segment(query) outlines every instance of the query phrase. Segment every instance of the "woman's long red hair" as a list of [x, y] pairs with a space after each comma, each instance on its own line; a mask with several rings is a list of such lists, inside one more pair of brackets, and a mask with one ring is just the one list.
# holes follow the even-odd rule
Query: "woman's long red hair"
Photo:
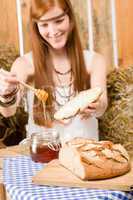
[[[49, 97], [47, 103], [47, 111], [51, 117], [52, 116], [53, 116], [54, 111], [53, 104], [52, 89], [54, 88], [53, 75], [52, 77], [53, 68], [51, 59], [49, 55], [49, 46], [45, 40], [42, 37], [39, 32], [36, 21], [43, 15], [51, 8], [55, 6], [58, 6], [65, 11], [67, 11], [67, 13], [70, 19], [71, 26], [71, 30], [67, 41], [66, 48], [68, 56], [70, 60], [74, 78], [74, 85], [75, 91], [80, 91], [89, 87], [89, 78], [87, 74], [84, 60], [83, 51], [81, 44], [79, 35], [73, 10], [71, 4], [69, 0], [31, 0], [30, 17], [30, 23], [31, 39], [33, 59], [35, 70], [34, 82], [36, 88], [45, 88], [49, 94]], [[34, 104], [34, 117], [35, 123], [39, 124], [40, 125], [47, 125], [47, 123], [44, 119], [43, 114], [43, 108], [41, 102], [39, 102], [35, 97]]]

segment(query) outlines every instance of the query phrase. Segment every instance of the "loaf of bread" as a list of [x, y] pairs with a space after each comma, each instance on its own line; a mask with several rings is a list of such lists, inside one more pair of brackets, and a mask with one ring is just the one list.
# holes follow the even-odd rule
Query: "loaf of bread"
[[61, 165], [68, 169], [74, 174], [80, 178], [84, 180], [89, 180], [104, 179], [122, 175], [129, 171], [131, 166], [130, 167], [130, 162], [128, 154], [124, 147], [120, 144], [114, 144], [110, 141], [99, 141], [99, 142], [82, 138], [75, 138], [70, 141], [65, 143], [60, 150], [59, 155], [59, 161]]
[[74, 97], [68, 102], [63, 106], [54, 114], [54, 118], [57, 120], [60, 120], [67, 119], [74, 116], [75, 115], [81, 110], [83, 110], [83, 109], [88, 107], [90, 103], [91, 103], [97, 100], [102, 93], [102, 91], [100, 87], [95, 87], [95, 88], [87, 90], [82, 91]]

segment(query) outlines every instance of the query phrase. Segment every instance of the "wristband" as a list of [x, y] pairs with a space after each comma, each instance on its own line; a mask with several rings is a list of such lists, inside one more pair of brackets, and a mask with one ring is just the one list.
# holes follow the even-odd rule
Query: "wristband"
[[16, 99], [17, 99], [15, 95], [10, 101], [6, 102], [4, 102], [0, 101], [0, 106], [4, 107], [8, 107], [16, 103]]
[[16, 95], [19, 89], [17, 86], [12, 92], [5, 95], [1, 95], [2, 98], [6, 99], [11, 98], [11, 97]]

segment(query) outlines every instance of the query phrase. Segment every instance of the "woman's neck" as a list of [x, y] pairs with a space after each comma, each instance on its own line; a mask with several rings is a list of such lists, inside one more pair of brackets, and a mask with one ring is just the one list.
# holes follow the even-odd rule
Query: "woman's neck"
[[51, 57], [52, 55], [53, 60], [55, 58], [62, 58], [67, 56], [66, 50], [67, 49], [63, 48], [59, 50], [56, 50], [50, 49], [50, 52], [49, 50]]
[[60, 69], [60, 67], [62, 71], [64, 67], [65, 68], [69, 68], [70, 66], [69, 60], [67, 54], [65, 47], [64, 49], [63, 49], [56, 51], [50, 50], [50, 55], [51, 55], [54, 67]]

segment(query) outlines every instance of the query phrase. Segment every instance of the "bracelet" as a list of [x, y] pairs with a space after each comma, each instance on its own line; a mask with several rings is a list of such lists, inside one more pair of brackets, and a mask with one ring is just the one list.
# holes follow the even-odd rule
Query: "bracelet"
[[13, 96], [7, 98], [4, 98], [0, 96], [0, 101], [4, 103], [9, 103], [7, 102], [13, 101], [11, 100], [15, 97]]
[[19, 89], [17, 86], [11, 93], [5, 95], [1, 95], [1, 97], [5, 99], [9, 99], [16, 95]]
[[10, 101], [3, 103], [5, 102], [0, 101], [0, 106], [4, 107], [8, 107], [16, 103], [16, 99], [17, 99], [15, 95]]

